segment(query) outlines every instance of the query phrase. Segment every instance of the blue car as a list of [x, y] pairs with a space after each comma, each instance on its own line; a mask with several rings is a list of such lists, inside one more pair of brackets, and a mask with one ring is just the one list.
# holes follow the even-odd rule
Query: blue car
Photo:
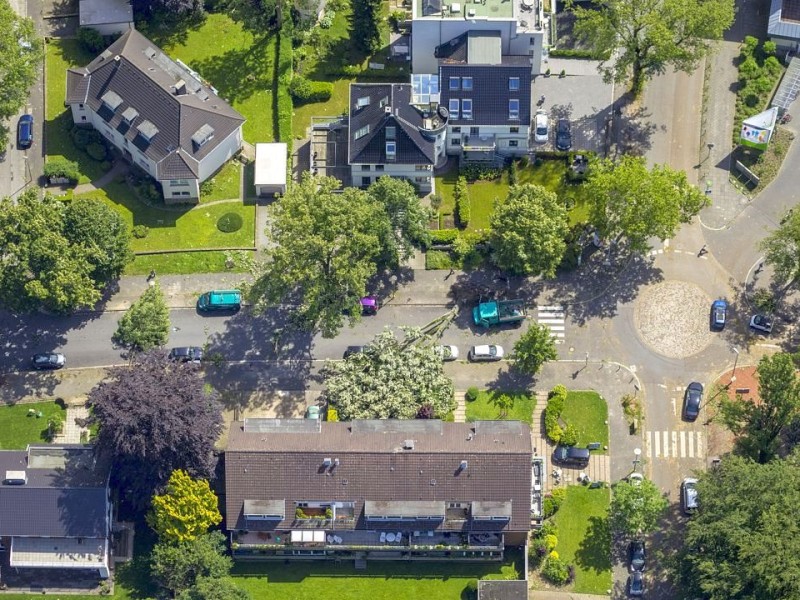
[[728, 305], [726, 301], [720, 299], [713, 302], [711, 308], [711, 329], [719, 331], [725, 327], [727, 314]]
[[21, 149], [26, 149], [31, 147], [33, 140], [33, 115], [25, 114], [19, 119], [17, 131], [17, 146]]

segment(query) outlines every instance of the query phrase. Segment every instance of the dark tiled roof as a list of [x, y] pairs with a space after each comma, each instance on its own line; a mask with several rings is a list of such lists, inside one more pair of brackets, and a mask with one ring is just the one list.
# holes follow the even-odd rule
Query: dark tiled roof
[[[434, 142], [423, 137], [419, 129], [423, 124], [424, 118], [421, 112], [410, 104], [412, 89], [411, 84], [350, 84], [349, 164], [383, 164], [391, 162], [397, 164], [435, 164]], [[392, 161], [387, 160], [385, 148], [387, 126], [394, 126], [397, 145], [396, 158]], [[355, 140], [355, 132], [369, 125], [369, 133]], [[369, 98], [369, 104], [360, 108], [357, 103], [359, 98]], [[392, 112], [386, 113], [386, 107], [390, 107]]]
[[[364, 528], [364, 502], [485, 502], [484, 509], [496, 504], [502, 509], [511, 503], [512, 521], [469, 521], [456, 527], [440, 521], [403, 521], [402, 528], [437, 528], [497, 531], [528, 531], [530, 522], [531, 460], [530, 430], [525, 424], [517, 422], [497, 422], [454, 423], [406, 421], [405, 426], [395, 427], [396, 421], [355, 421], [350, 423], [322, 422], [320, 431], [284, 433], [245, 432], [241, 421], [232, 424], [225, 456], [227, 525], [229, 529], [245, 529], [243, 507], [246, 500], [284, 500], [286, 520], [249, 522], [247, 528], [278, 529], [290, 527], [295, 513], [295, 502], [312, 501], [354, 502], [357, 522], [349, 527]], [[385, 528], [398, 528], [398, 523], [386, 522]], [[413, 449], [408, 449], [408, 441], [413, 441]], [[464, 460], [467, 468], [459, 468]], [[380, 527], [371, 522], [369, 528]]]
[[[170, 158], [168, 166], [158, 168], [159, 178], [197, 178], [198, 163], [242, 124], [244, 119], [206, 85], [200, 82], [164, 54], [151, 42], [135, 30], [129, 30], [86, 67], [70, 69], [67, 76], [66, 103], [85, 102], [115, 129], [124, 133], [125, 137], [154, 162], [159, 163], [180, 149], [183, 155], [178, 159]], [[192, 136], [206, 124], [214, 129], [214, 137], [200, 147], [192, 143]], [[113, 92], [124, 101], [115, 111], [109, 110], [100, 99], [109, 91]], [[142, 137], [139, 127], [146, 121], [152, 123], [158, 132], [149, 142]], [[122, 115], [130, 106], [139, 113], [130, 126], [124, 122]], [[177, 96], [175, 89], [182, 81], [186, 92]]]
[[108, 467], [95, 462], [92, 450], [80, 447], [32, 447], [29, 452], [21, 451], [0, 451], [0, 475], [4, 480], [7, 471], [25, 471], [27, 476], [26, 485], [0, 485], [0, 536], [59, 537], [104, 537], [108, 528], [106, 509]]
[[527, 581], [523, 580], [479, 580], [478, 595], [478, 600], [527, 600], [528, 596]]
[[[448, 108], [450, 99], [472, 99], [472, 120], [464, 120], [459, 114], [459, 119], [454, 119], [452, 114], [449, 123], [453, 125], [477, 126], [484, 125], [517, 125], [526, 126], [530, 125], [531, 111], [531, 72], [530, 65], [503, 64], [499, 65], [455, 65], [440, 63], [441, 104]], [[472, 77], [473, 89], [469, 91], [449, 89], [449, 77]], [[508, 104], [510, 99], [519, 99], [519, 119], [509, 120]], [[518, 77], [520, 81], [519, 91], [509, 91], [509, 77]]]

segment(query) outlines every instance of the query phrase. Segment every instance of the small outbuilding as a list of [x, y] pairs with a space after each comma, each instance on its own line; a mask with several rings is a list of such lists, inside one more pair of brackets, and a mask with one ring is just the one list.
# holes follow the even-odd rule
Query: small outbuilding
[[79, 18], [80, 26], [94, 29], [105, 36], [121, 34], [134, 27], [133, 11], [129, 0], [80, 0], [79, 7]]
[[257, 143], [256, 149], [254, 181], [257, 197], [267, 197], [285, 193], [287, 181], [287, 143]]

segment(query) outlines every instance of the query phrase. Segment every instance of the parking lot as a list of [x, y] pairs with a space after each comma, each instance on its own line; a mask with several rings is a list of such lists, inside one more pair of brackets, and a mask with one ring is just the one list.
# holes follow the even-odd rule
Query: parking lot
[[[544, 94], [545, 100], [541, 108], [549, 115], [549, 141], [545, 144], [535, 145], [548, 150], [555, 149], [555, 123], [558, 118], [569, 118], [572, 128], [572, 151], [590, 150], [605, 156], [607, 149], [607, 134], [612, 113], [614, 85], [604, 83], [597, 69], [597, 61], [552, 58], [542, 64], [543, 70], [550, 69], [551, 75], [547, 77], [540, 75], [535, 79], [532, 96], [534, 114], [538, 106], [535, 105]], [[563, 68], [566, 74], [563, 78], [559, 75]]]

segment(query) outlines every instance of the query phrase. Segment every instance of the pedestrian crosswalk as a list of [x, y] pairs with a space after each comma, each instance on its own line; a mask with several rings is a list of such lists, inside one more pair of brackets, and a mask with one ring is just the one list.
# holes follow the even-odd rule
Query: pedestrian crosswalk
[[645, 456], [650, 459], [665, 458], [703, 458], [705, 453], [704, 434], [700, 431], [645, 431]]
[[551, 332], [551, 337], [555, 338], [555, 342], [559, 344], [564, 343], [565, 331], [565, 309], [563, 306], [555, 305], [553, 306], [537, 306], [537, 322], [549, 328]]

